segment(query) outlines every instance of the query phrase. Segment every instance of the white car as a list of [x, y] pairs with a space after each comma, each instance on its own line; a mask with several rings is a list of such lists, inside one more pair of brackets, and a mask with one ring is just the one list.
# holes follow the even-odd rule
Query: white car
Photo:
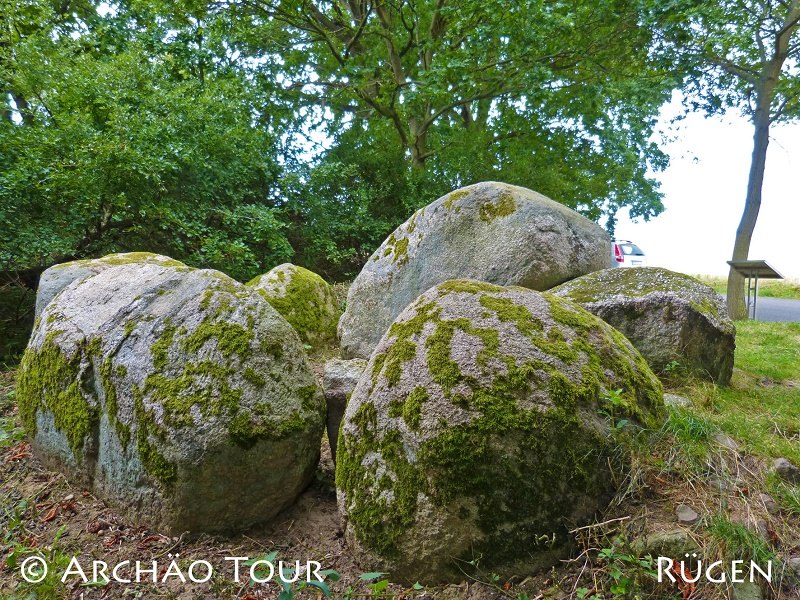
[[635, 244], [628, 240], [613, 240], [611, 254], [611, 267], [647, 267], [647, 258], [643, 251]]

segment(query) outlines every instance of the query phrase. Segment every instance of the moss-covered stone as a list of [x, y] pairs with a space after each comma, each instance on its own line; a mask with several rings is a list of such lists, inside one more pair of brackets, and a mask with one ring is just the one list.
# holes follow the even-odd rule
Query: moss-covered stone
[[164, 256], [147, 252], [132, 252], [128, 253], [112, 254], [98, 258], [85, 259], [68, 262], [56, 265], [44, 271], [40, 277], [37, 293], [35, 314], [39, 316], [56, 295], [74, 281], [81, 280], [110, 268], [129, 265], [155, 265], [173, 268], [177, 270], [186, 271], [191, 269], [179, 261]]
[[400, 312], [430, 287], [451, 279], [464, 278], [506, 286], [518, 285], [529, 289], [544, 290], [582, 274], [608, 266], [609, 237], [601, 228], [577, 213], [530, 190], [495, 182], [485, 182], [454, 191], [411, 215], [407, 221], [396, 228], [375, 251], [349, 289], [347, 305], [337, 327], [343, 358], [367, 358]]
[[[324, 422], [325, 404], [300, 342], [290, 325], [259, 294], [218, 272], [136, 262], [116, 265], [64, 290], [44, 309], [19, 371], [20, 412], [36, 452], [43, 462], [125, 509], [133, 519], [170, 531], [221, 531], [245, 527], [270, 518], [294, 499], [314, 474]], [[249, 484], [232, 497], [229, 492], [244, 479]]]
[[[610, 495], [624, 460], [614, 435], [616, 421], [625, 419], [640, 426], [657, 426], [663, 416], [662, 387], [633, 347], [609, 326], [574, 304], [550, 295], [466, 281], [448, 281], [427, 292], [399, 316], [378, 346], [368, 367], [374, 385], [357, 387], [348, 407], [338, 444], [336, 479], [349, 542], [363, 561], [389, 571], [400, 581], [436, 582], [460, 579], [460, 566], [481, 555], [481, 567], [508, 576], [526, 569], [546, 566], [569, 542], [567, 531], [575, 522], [589, 518]], [[621, 389], [623, 399], [612, 408], [607, 403], [608, 392]]]
[[517, 204], [511, 193], [505, 193], [500, 195], [498, 199], [485, 203], [480, 206], [479, 213], [480, 219], [486, 222], [491, 222], [498, 218], [504, 217], [513, 214], [517, 208]]
[[687, 275], [660, 268], [619, 268], [600, 271], [575, 279], [552, 290], [554, 294], [575, 301], [619, 330], [630, 340], [656, 372], [664, 372], [669, 364], [679, 364], [681, 368], [671, 370], [670, 377], [684, 376], [708, 378], [725, 385], [730, 379], [733, 366], [735, 343], [735, 327], [728, 317], [723, 299], [711, 288]]
[[[39, 349], [28, 348], [23, 356], [17, 376], [17, 394], [20, 418], [30, 437], [37, 434], [37, 414], [44, 410], [52, 414], [55, 427], [65, 435], [77, 461], [81, 461], [83, 445], [99, 421], [98, 407], [85, 398], [82, 385], [85, 375], [85, 365], [81, 365], [83, 357], [80, 345], [71, 356], [67, 356], [55, 341], [59, 332], [55, 330], [49, 333]], [[83, 341], [84, 352], [88, 342]]]
[[340, 314], [336, 302], [332, 287], [318, 275], [301, 267], [287, 263], [274, 268], [266, 274], [257, 277], [246, 284], [257, 290], [292, 326], [306, 343], [316, 345], [330, 343], [336, 336], [336, 327]]

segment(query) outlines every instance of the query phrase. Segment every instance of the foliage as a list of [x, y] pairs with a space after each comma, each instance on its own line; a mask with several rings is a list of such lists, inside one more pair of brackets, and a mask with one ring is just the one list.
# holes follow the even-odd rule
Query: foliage
[[0, 267], [7, 271], [48, 265], [69, 257], [98, 255], [117, 250], [149, 250], [171, 255], [194, 264], [219, 268], [243, 279], [292, 254], [272, 202], [278, 170], [271, 131], [253, 123], [265, 118], [263, 99], [249, 87], [244, 71], [227, 60], [224, 40], [213, 38], [215, 22], [209, 25], [211, 41], [204, 44], [202, 19], [186, 15], [184, 22], [160, 19], [145, 13], [110, 13], [104, 17], [89, 2], [79, 11], [62, 13], [42, 1], [28, 4], [6, 3], [2, 11], [11, 18], [1, 32], [0, 82], [9, 93], [0, 128]]
[[244, 50], [261, 60], [259, 69], [266, 80], [284, 79], [283, 100], [308, 122], [304, 132], [312, 139], [326, 133], [333, 142], [323, 159], [354, 167], [366, 183], [372, 165], [379, 161], [380, 185], [372, 187], [382, 208], [404, 215], [451, 189], [482, 180], [495, 179], [534, 188], [596, 219], [605, 213], [611, 220], [620, 206], [629, 206], [633, 216], [652, 216], [663, 210], [655, 182], [647, 176], [647, 168], [662, 169], [667, 160], [650, 138], [655, 116], [672, 82], [651, 66], [643, 49], [650, 44], [650, 32], [642, 26], [637, 3], [624, 1], [527, 3], [433, 0], [418, 2], [308, 2], [300, 0], [257, 0], [247, 4], [231, 3], [228, 8], [246, 33]]
[[[598, 559], [604, 563], [607, 576], [607, 580], [604, 586], [613, 598], [631, 598], [634, 592], [638, 592], [648, 584], [652, 585], [657, 580], [657, 573], [653, 557], [649, 555], [641, 557], [632, 549], [625, 538], [618, 536], [610, 546], [601, 549], [598, 554]], [[579, 589], [577, 594], [579, 598], [585, 597], [588, 590], [582, 594]]]
[[0, 371], [5, 365], [14, 364], [19, 360], [26, 345], [33, 326], [35, 294], [29, 289], [20, 284], [0, 284]]

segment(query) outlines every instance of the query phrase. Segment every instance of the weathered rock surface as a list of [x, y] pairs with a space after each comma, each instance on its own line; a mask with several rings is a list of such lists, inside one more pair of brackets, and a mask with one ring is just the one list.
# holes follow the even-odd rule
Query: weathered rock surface
[[255, 289], [292, 325], [304, 341], [312, 345], [324, 344], [335, 339], [337, 323], [340, 315], [336, 302], [332, 287], [318, 275], [304, 268], [288, 263], [284, 263], [253, 279], [246, 285]]
[[560, 283], [590, 272], [609, 267], [610, 239], [603, 229], [571, 209], [531, 190], [502, 183], [488, 182], [465, 187], [440, 198], [417, 212], [389, 236], [370, 258], [349, 289], [346, 312], [340, 320], [338, 329], [343, 356], [367, 358], [390, 325], [405, 306], [430, 287], [452, 278], [470, 278], [505, 286], [517, 285], [536, 290], [546, 290]]
[[327, 409], [327, 432], [332, 458], [335, 464], [339, 430], [347, 403], [367, 365], [367, 361], [360, 359], [343, 360], [339, 359], [331, 359], [324, 364], [323, 387]]
[[794, 484], [800, 484], [800, 467], [798, 467], [786, 458], [779, 458], [774, 461], [773, 468], [778, 476], [788, 482]]
[[[552, 565], [570, 543], [569, 528], [590, 519], [614, 492], [614, 471], [622, 470], [611, 431], [619, 419], [656, 426], [664, 410], [661, 385], [633, 346], [616, 330], [569, 301], [521, 288], [507, 288], [470, 280], [451, 280], [430, 289], [402, 312], [378, 345], [348, 404], [340, 433], [336, 475], [338, 505], [345, 522], [346, 540], [364, 568], [391, 572], [393, 580], [429, 583], [462, 580], [469, 561], [481, 555], [481, 568], [505, 577]], [[620, 389], [623, 394], [612, 403], [608, 392]]]
[[689, 276], [664, 269], [646, 267], [609, 269], [589, 274], [566, 283], [552, 290], [554, 294], [575, 301], [622, 332], [641, 353], [656, 372], [670, 371], [670, 375], [687, 374], [709, 378], [723, 386], [730, 381], [733, 367], [735, 344], [735, 328], [728, 316], [723, 299], [711, 288]]
[[22, 361], [18, 377], [19, 411], [37, 455], [46, 465], [90, 486], [95, 492], [126, 509], [132, 518], [173, 532], [229, 531], [267, 520], [292, 502], [311, 480], [317, 463], [324, 419], [324, 399], [294, 330], [261, 296], [219, 272], [146, 263], [115, 266], [70, 284], [44, 309]]
[[692, 406], [692, 401], [687, 397], [670, 393], [664, 393], [664, 403], [668, 406], [679, 408], [686, 408]]
[[780, 514], [780, 507], [771, 496], [765, 493], [760, 493], [759, 498], [764, 505], [765, 508], [769, 514], [775, 516]]
[[147, 252], [132, 252], [126, 253], [111, 254], [100, 258], [79, 260], [58, 264], [47, 269], [41, 274], [37, 291], [35, 307], [35, 316], [39, 317], [46, 306], [57, 294], [75, 280], [84, 278], [98, 273], [108, 268], [125, 264], [159, 264], [163, 266], [185, 266], [180, 262], [168, 257]]
[[634, 551], [641, 556], [650, 555], [654, 557], [664, 556], [679, 560], [685, 560], [687, 554], [691, 555], [701, 549], [698, 544], [684, 528], [671, 530], [652, 532], [635, 540], [632, 546]]
[[700, 515], [693, 509], [689, 505], [681, 504], [676, 507], [676, 516], [679, 523], [683, 525], [693, 525], [699, 521]]

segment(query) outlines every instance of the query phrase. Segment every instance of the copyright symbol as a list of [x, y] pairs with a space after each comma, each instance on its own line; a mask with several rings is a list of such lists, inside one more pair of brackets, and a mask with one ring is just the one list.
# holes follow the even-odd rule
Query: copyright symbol
[[23, 560], [20, 566], [20, 572], [22, 577], [26, 582], [33, 583], [38, 583], [46, 578], [48, 569], [45, 559], [39, 556], [31, 556]]

